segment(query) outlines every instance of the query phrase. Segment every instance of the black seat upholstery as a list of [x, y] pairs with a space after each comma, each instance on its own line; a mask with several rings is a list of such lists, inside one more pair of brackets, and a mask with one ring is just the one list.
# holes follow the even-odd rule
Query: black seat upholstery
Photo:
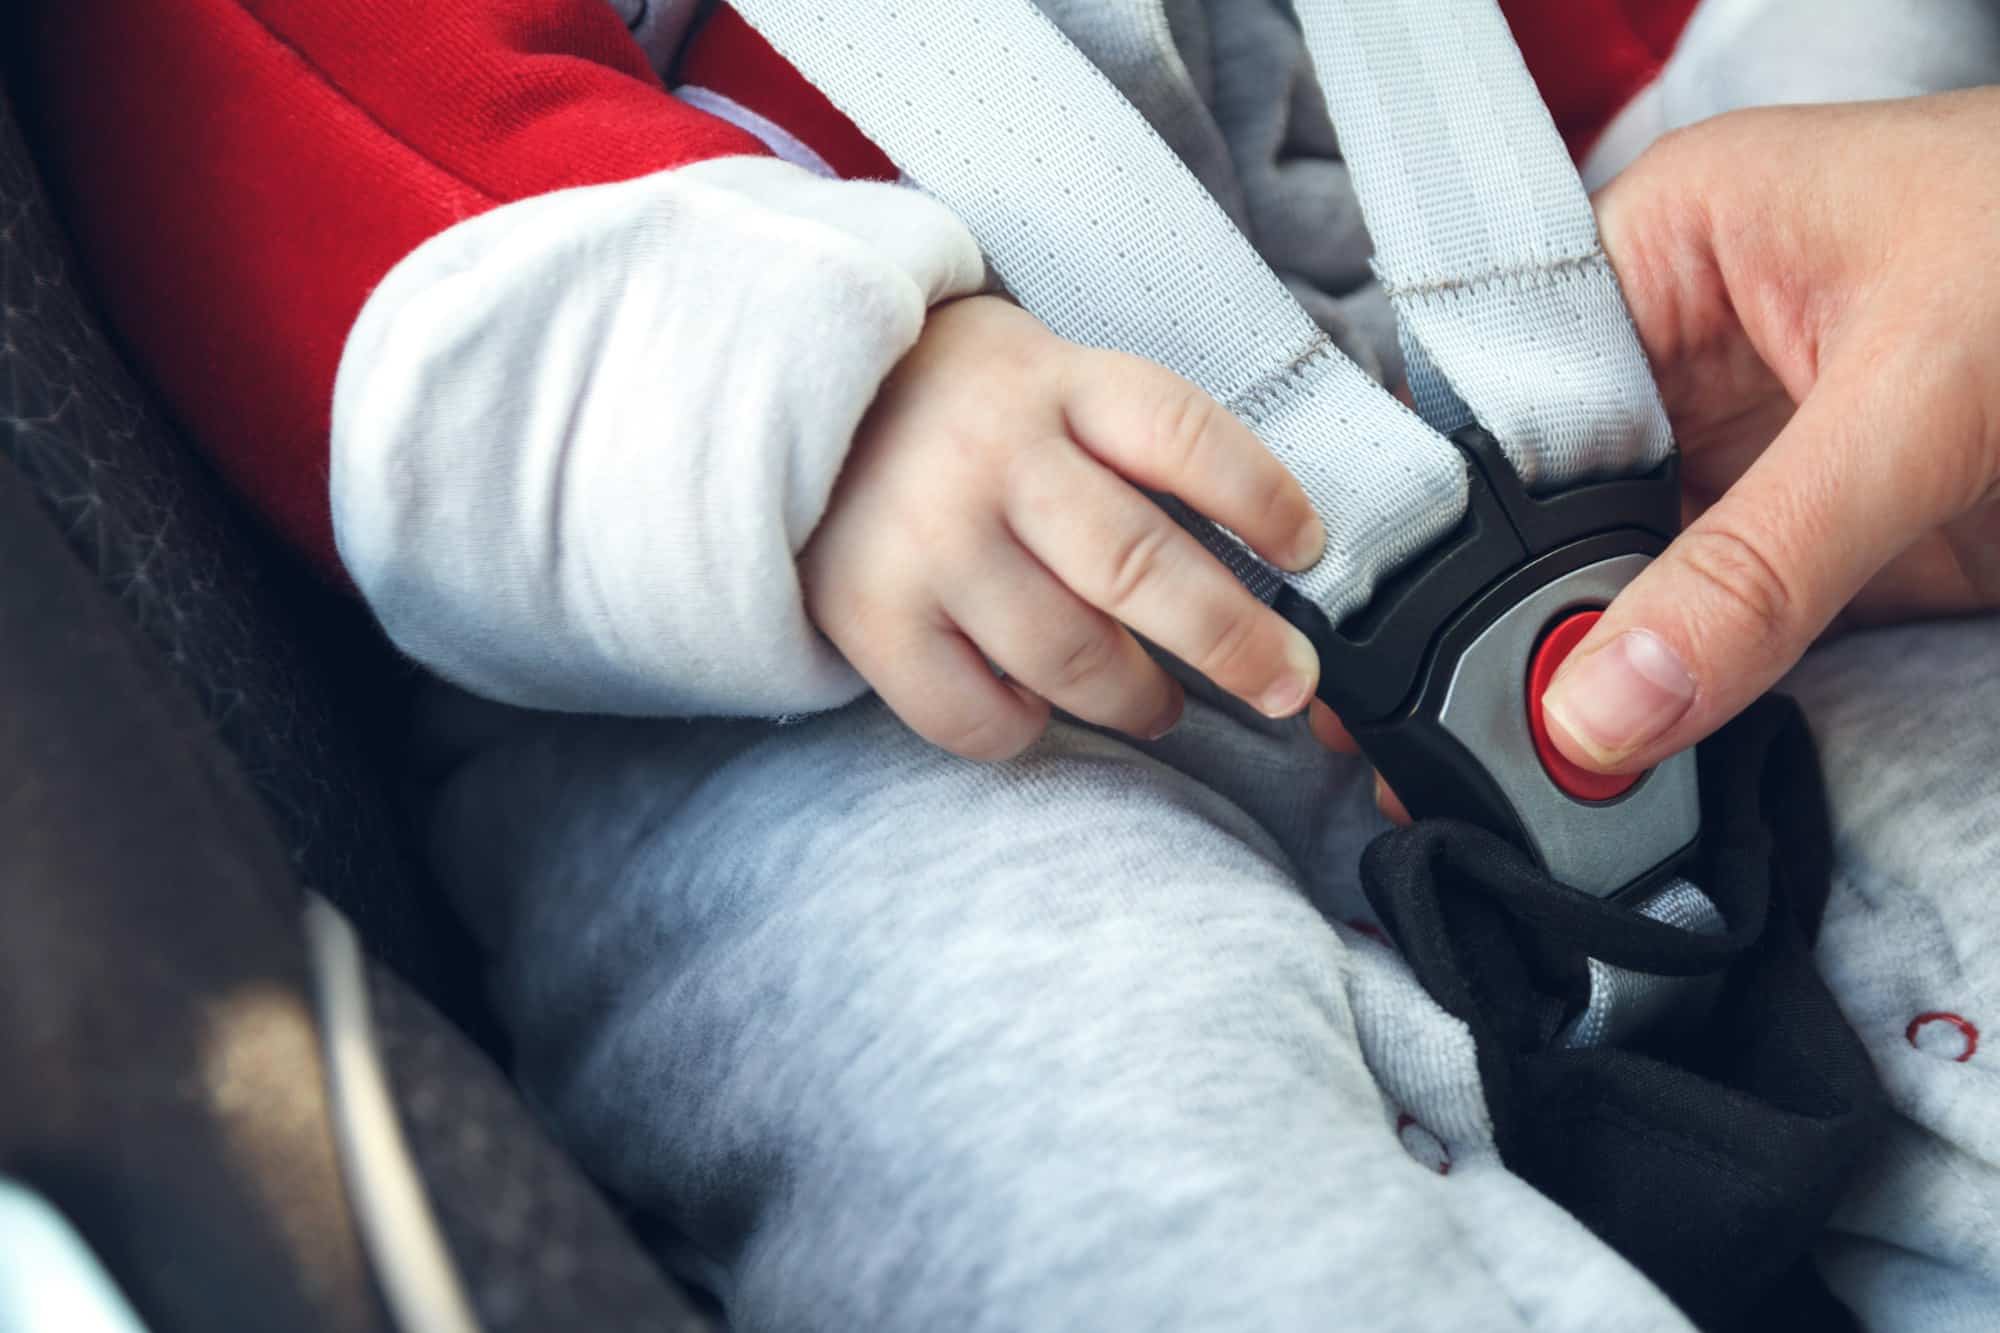
[[411, 857], [370, 765], [381, 719], [395, 716], [403, 672], [352, 609], [311, 583], [224, 498], [208, 472], [121, 363], [80, 292], [11, 108], [0, 110], [0, 447], [46, 500], [77, 554], [159, 648], [218, 729], [267, 807], [300, 878], [341, 906], [380, 955], [461, 1022], [477, 1025], [478, 1010], [464, 943], [416, 886]]
[[[426, 884], [385, 782], [411, 678], [356, 610], [288, 562], [225, 495], [120, 360], [79, 283], [0, 72], [0, 494], [34, 496], [9, 510], [19, 524], [40, 507], [90, 577], [63, 582], [122, 607], [136, 653], [157, 660], [162, 685], [188, 694], [256, 796], [297, 881], [341, 907], [380, 964], [370, 974], [376, 1035], [414, 1161], [479, 1317], [488, 1330], [700, 1330], [710, 1326], [639, 1249], [605, 1202], [540, 1131], [487, 1054], [495, 1048], [468, 942]], [[187, 1263], [186, 1245], [240, 1246], [228, 1216], [204, 1209], [204, 1188], [132, 1190], [93, 1176], [68, 1200], [58, 1199], [116, 1269], [120, 1256], [146, 1270], [117, 1272], [156, 1331], [230, 1326], [231, 1292], [213, 1291], [213, 1318], [157, 1294], [178, 1275], [227, 1269]], [[80, 1125], [0, 1116], [0, 1170], [48, 1180], [52, 1152], [101, 1175], [146, 1160], [145, 1122], [102, 1125], [130, 1151], [92, 1156], [88, 1114]], [[81, 1087], [147, 1065], [22, 1029], [23, 1016], [0, 1012], [0, 1050], [29, 1049], [50, 1077]], [[212, 948], [270, 948], [274, 976], [297, 974], [288, 913], [299, 887], [282, 884], [254, 910], [276, 915]], [[171, 1215], [186, 1229], [164, 1245], [100, 1243], [91, 1227], [154, 1227]], [[48, 966], [111, 964], [86, 940], [53, 952]], [[69, 986], [83, 1007], [115, 1004], [118, 986]], [[263, 1106], [220, 1108], [195, 1095], [192, 1114], [228, 1109], [238, 1123], [253, 1123]], [[372, 1291], [318, 1308], [379, 1311]], [[351, 1225], [337, 1198], [319, 1211], [325, 1227]], [[292, 1181], [268, 1179], [263, 1188], [302, 1207]], [[62, 883], [7, 886], [17, 893], [64, 894]], [[39, 699], [0, 698], [0, 712], [37, 708]], [[74, 1029], [144, 1034], [143, 1022]], [[296, 1078], [323, 1077], [308, 1052]], [[227, 1141], [227, 1127], [179, 1141]], [[236, 1155], [265, 1169], [283, 1174], [284, 1163]], [[217, 748], [206, 734], [189, 741], [204, 753]], [[78, 1093], [77, 1106], [114, 1104]], [[52, 540], [20, 549], [60, 551]], [[34, 976], [12, 978], [33, 993]]]

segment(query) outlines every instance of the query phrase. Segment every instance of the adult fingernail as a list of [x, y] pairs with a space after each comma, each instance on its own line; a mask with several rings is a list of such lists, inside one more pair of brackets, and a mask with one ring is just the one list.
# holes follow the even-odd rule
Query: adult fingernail
[[1286, 568], [1294, 572], [1304, 571], [1316, 564], [1324, 553], [1327, 539], [1326, 529], [1317, 515], [1310, 515], [1307, 522], [1300, 530], [1292, 546]]
[[1319, 666], [1317, 653], [1308, 639], [1295, 628], [1287, 625], [1284, 643], [1285, 668], [1260, 696], [1257, 705], [1262, 714], [1274, 718], [1290, 716], [1306, 706], [1316, 685]]
[[1544, 712], [1601, 763], [1611, 765], [1658, 737], [1686, 713], [1696, 694], [1696, 681], [1674, 650], [1657, 635], [1644, 629], [1624, 632], [1601, 649], [1563, 666], [1543, 699]]

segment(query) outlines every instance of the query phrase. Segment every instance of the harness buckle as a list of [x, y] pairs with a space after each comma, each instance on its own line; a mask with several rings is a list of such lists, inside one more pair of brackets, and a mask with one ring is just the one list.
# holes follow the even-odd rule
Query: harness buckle
[[1414, 817], [1450, 816], [1483, 826], [1523, 847], [1557, 880], [1602, 898], [1648, 888], [1672, 874], [1691, 854], [1701, 829], [1694, 756], [1683, 752], [1633, 779], [1602, 779], [1566, 764], [1540, 725], [1539, 697], [1556, 665], [1599, 611], [1668, 544], [1680, 526], [1677, 456], [1643, 476], [1576, 485], [1550, 496], [1530, 495], [1490, 434], [1472, 425], [1450, 437], [1467, 459], [1470, 485], [1468, 512], [1447, 539], [1381, 585], [1367, 606], [1334, 626], [1312, 602], [1286, 587], [1273, 606], [1313, 642], [1322, 662], [1318, 696], [1334, 710]]

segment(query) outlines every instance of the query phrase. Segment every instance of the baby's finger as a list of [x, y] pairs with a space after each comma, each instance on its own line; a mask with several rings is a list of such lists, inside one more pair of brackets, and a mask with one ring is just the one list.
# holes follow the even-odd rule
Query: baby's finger
[[1308, 724], [1312, 735], [1329, 749], [1341, 754], [1356, 755], [1360, 753], [1360, 746], [1332, 709], [1318, 699], [1314, 699], [1308, 707]]
[[1251, 430], [1201, 389], [1154, 363], [1122, 353], [1102, 351], [1080, 358], [1065, 389], [1064, 410], [1073, 439], [1098, 459], [1141, 488], [1174, 495], [1200, 513], [1235, 532], [1262, 557], [1286, 570], [1303, 570], [1319, 560], [1327, 536], [1297, 480], [1275, 458]]
[[1377, 773], [1374, 785], [1374, 800], [1379, 811], [1394, 824], [1398, 826], [1407, 826], [1413, 822], [1411, 817], [1400, 799]]
[[1305, 707], [1318, 678], [1317, 654], [1303, 635], [1253, 596], [1212, 556], [1150, 500], [1083, 451], [1058, 448], [1015, 475], [1005, 504], [1009, 524], [1027, 549], [1077, 595], [1271, 717], [1290, 716]]
[[964, 634], [1015, 681], [1078, 718], [1145, 739], [1163, 736], [1179, 719], [1183, 705], [1182, 691], [1126, 630], [1108, 616], [1083, 602], [1022, 547], [1010, 544], [984, 562], [979, 578], [944, 593], [945, 609]]
[[980, 650], [940, 612], [899, 617], [869, 617], [878, 623], [862, 624], [859, 618], [820, 627], [887, 704], [910, 728], [933, 744], [969, 759], [993, 762], [1014, 757], [1040, 737], [1048, 723], [1049, 705], [1028, 689], [995, 675]]

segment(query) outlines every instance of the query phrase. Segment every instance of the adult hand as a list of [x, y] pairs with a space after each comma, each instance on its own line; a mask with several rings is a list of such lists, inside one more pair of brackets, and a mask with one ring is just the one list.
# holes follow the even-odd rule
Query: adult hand
[[[1599, 226], [1661, 389], [1682, 453], [1686, 530], [1613, 604], [1553, 680], [1544, 702], [1553, 740], [1573, 761], [1601, 772], [1637, 772], [1706, 737], [1773, 685], [1829, 627], [2000, 607], [2000, 88], [1903, 101], [1736, 112], [1666, 137], [1599, 195]], [[1315, 731], [1332, 744], [1346, 743], [1330, 715], [1315, 713]]]
[[1683, 451], [1687, 529], [1616, 601], [1553, 681], [1544, 703], [1556, 744], [1576, 762], [1601, 771], [1636, 772], [1709, 735], [1773, 684], [1830, 625], [1972, 611], [2000, 604], [2000, 88], [1907, 101], [1739, 112], [1667, 138], [1604, 191], [1596, 204], [1605, 245], [1622, 282]]

